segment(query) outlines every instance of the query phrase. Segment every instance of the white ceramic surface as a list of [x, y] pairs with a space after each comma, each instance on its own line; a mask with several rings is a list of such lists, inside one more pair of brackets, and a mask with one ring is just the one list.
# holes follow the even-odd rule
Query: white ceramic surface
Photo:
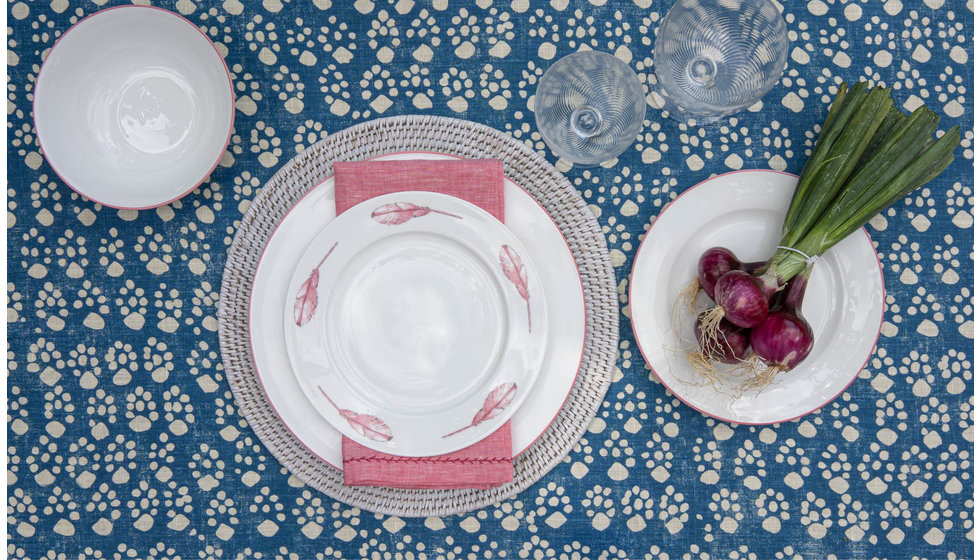
[[[291, 209], [270, 238], [256, 270], [250, 302], [249, 323], [256, 374], [266, 395], [282, 422], [309, 451], [331, 466], [342, 470], [341, 433], [323, 418], [306, 398], [294, 376], [286, 354], [281, 312], [288, 301], [293, 301], [294, 294], [287, 294], [289, 276], [282, 274], [281, 270], [292, 270], [309, 242], [335, 215], [333, 176], [329, 178], [314, 188]], [[505, 219], [509, 228], [522, 242], [538, 266], [549, 300], [548, 349], [540, 373], [525, 402], [511, 418], [512, 453], [515, 458], [526, 449], [546, 430], [563, 405], [573, 385], [580, 365], [585, 336], [584, 296], [574, 259], [562, 235], [545, 210], [530, 196], [512, 181], [505, 179]], [[380, 156], [377, 160], [458, 159], [444, 154], [409, 152]]]
[[92, 200], [117, 208], [146, 208], [168, 203], [190, 192], [210, 174], [224, 152], [233, 126], [234, 95], [227, 67], [211, 41], [194, 24], [166, 10], [138, 5], [105, 9], [79, 22], [63, 35], [48, 54], [39, 73], [34, 102], [35, 126], [45, 157], [59, 176], [72, 188]]
[[546, 298], [539, 274], [518, 239], [497, 219], [480, 208], [458, 198], [431, 192], [400, 192], [373, 198], [358, 204], [330, 222], [310, 243], [293, 272], [288, 293], [298, 294], [286, 307], [284, 316], [287, 356], [306, 396], [318, 411], [346, 436], [372, 449], [403, 456], [430, 456], [452, 452], [482, 440], [509, 419], [529, 393], [544, 357], [548, 330]]
[[883, 315], [884, 293], [882, 274], [875, 249], [864, 229], [856, 232], [823, 255], [815, 265], [804, 299], [803, 314], [812, 326], [816, 339], [811, 355], [790, 372], [779, 374], [775, 383], [757, 394], [749, 391], [734, 399], [734, 384], [719, 391], [709, 385], [701, 385], [679, 348], [694, 349], [693, 318], [688, 316], [682, 327], [683, 341], [675, 342], [671, 329], [671, 312], [679, 292], [696, 274], [697, 261], [703, 251], [714, 246], [728, 247], [743, 261], [762, 261], [772, 255], [797, 179], [794, 175], [770, 171], [741, 171], [714, 177], [686, 191], [660, 213], [638, 250], [630, 280], [630, 311], [636, 340], [646, 360], [662, 383], [680, 400], [707, 415], [726, 421], [750, 424], [769, 424], [795, 419], [828, 404], [847, 388], [864, 366], [875, 346]]

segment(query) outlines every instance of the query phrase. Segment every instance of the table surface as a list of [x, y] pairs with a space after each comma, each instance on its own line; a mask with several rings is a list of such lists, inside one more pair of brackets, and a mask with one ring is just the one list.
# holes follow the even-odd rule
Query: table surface
[[[562, 464], [517, 498], [463, 516], [404, 520], [358, 511], [305, 487], [270, 455], [238, 413], [220, 361], [215, 315], [225, 256], [240, 218], [259, 187], [288, 159], [333, 131], [379, 116], [422, 113], [463, 117], [507, 131], [553, 160], [537, 133], [528, 104], [543, 71], [559, 57], [583, 47], [614, 52], [645, 77], [651, 67], [652, 37], [670, 1], [456, 2], [285, 0], [164, 3], [208, 32], [226, 58], [238, 96], [235, 129], [227, 152], [208, 181], [184, 199], [153, 211], [119, 211], [95, 205], [67, 189], [40, 155], [31, 120], [32, 89], [40, 62], [59, 34], [106, 2], [8, 2], [8, 553], [15, 558], [333, 558], [379, 552], [383, 558], [557, 557], [566, 558], [970, 558], [973, 544], [973, 262], [972, 3], [942, 0], [797, 3], [785, 12], [792, 45], [787, 71], [761, 104], [713, 126], [686, 129], [651, 110], [637, 143], [610, 167], [567, 171], [606, 231], [623, 306], [621, 355], [607, 399], [586, 435]], [[924, 103], [942, 115], [941, 129], [958, 123], [967, 131], [956, 161], [941, 177], [872, 221], [869, 228], [885, 269], [887, 306], [881, 339], [867, 367], [840, 399], [797, 421], [769, 427], [734, 426], [708, 419], [669, 396], [642, 362], [626, 314], [627, 277], [644, 229], [666, 203], [703, 178], [733, 169], [768, 168], [799, 172], [836, 83], [860, 78], [883, 82], [906, 109]]]

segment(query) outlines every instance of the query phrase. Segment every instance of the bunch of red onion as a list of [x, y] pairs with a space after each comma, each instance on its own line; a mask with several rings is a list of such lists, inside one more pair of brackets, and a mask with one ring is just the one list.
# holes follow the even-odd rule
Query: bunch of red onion
[[696, 327], [700, 352], [689, 355], [693, 366], [710, 377], [716, 370], [711, 362], [755, 362], [749, 356], [750, 349], [767, 370], [752, 377], [749, 386], [762, 388], [776, 373], [792, 369], [806, 358], [813, 346], [814, 333], [799, 311], [813, 261], [882, 211], [940, 174], [951, 162], [961, 137], [957, 125], [935, 139], [940, 117], [923, 106], [906, 115], [890, 96], [891, 90], [861, 82], [854, 88], [841, 84], [798, 181], [784, 219], [778, 248], [766, 263], [743, 263], [723, 247], [708, 249], [699, 260], [698, 281], [677, 300], [693, 304], [699, 285], [717, 305], [697, 317]]
[[751, 351], [762, 363], [776, 371], [788, 371], [806, 358], [812, 349], [814, 340], [812, 329], [801, 313], [802, 302], [810, 272], [810, 266], [782, 286], [766, 277], [767, 263], [743, 263], [729, 250], [717, 246], [704, 252], [698, 262], [698, 284], [717, 305], [713, 309], [700, 313], [694, 326], [702, 356], [722, 363], [733, 364], [748, 361]]

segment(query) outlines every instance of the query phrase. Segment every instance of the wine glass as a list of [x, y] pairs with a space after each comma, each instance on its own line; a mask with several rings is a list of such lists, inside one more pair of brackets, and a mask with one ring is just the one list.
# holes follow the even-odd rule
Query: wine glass
[[534, 109], [537, 128], [546, 144], [561, 157], [579, 166], [593, 166], [616, 157], [634, 142], [643, 125], [646, 108], [645, 92], [639, 78], [626, 64], [610, 54], [592, 51], [581, 51], [562, 58], [549, 68], [539, 81], [534, 100]]
[[770, 0], [678, 0], [665, 17], [658, 30], [654, 50], [655, 83], [652, 88], [655, 100], [676, 120], [693, 124], [705, 124], [742, 110], [759, 100], [772, 88], [784, 69], [789, 45], [785, 22], [777, 6]]

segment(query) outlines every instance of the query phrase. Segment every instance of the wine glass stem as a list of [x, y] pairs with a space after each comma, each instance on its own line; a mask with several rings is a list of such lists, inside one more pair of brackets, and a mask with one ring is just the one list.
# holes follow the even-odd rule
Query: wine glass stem
[[603, 120], [601, 113], [596, 109], [588, 105], [577, 108], [573, 111], [570, 117], [570, 125], [573, 131], [580, 137], [584, 139], [593, 137], [599, 134]]
[[717, 73], [717, 65], [713, 60], [705, 56], [699, 56], [692, 59], [687, 66], [687, 72], [692, 82], [697, 85], [704, 87], [710, 86], [713, 82]]

